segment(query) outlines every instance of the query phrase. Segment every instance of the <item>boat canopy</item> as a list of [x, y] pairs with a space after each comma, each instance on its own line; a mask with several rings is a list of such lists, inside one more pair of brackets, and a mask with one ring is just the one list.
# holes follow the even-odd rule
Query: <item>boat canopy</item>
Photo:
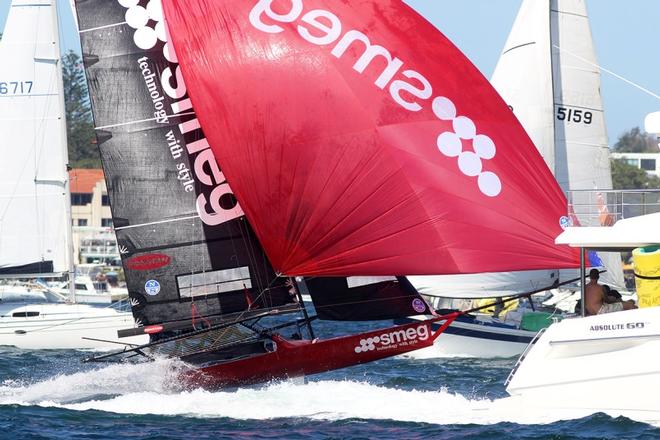
[[620, 220], [610, 227], [568, 227], [555, 239], [556, 244], [564, 244], [573, 247], [608, 250], [612, 251], [629, 249], [651, 245], [660, 244], [660, 212], [646, 215]]

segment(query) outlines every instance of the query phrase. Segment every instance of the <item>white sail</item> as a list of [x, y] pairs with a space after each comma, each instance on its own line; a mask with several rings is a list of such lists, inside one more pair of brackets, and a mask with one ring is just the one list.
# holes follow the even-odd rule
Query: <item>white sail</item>
[[[584, 0], [524, 0], [492, 78], [491, 82], [510, 106], [536, 145], [564, 191], [607, 189], [612, 188], [609, 152], [602, 101], [600, 78], [586, 7]], [[603, 282], [619, 287], [624, 287], [620, 256], [614, 253], [599, 253], [607, 272], [601, 278]], [[573, 193], [572, 201], [576, 215], [588, 224], [582, 215], [588, 208], [580, 206], [595, 202], [588, 200], [579, 200], [580, 194]], [[561, 271], [561, 280], [577, 276], [577, 271]]]
[[[564, 191], [575, 190], [612, 189], [608, 144], [600, 88], [600, 76], [596, 64], [596, 59], [584, 0], [524, 0], [522, 4], [490, 82], [512, 109], [534, 143]], [[557, 271], [522, 271], [471, 275], [408, 277], [412, 284], [423, 294], [459, 298], [491, 297], [506, 296], [547, 286], [557, 279]], [[624, 284], [619, 254], [599, 253], [600, 257], [608, 271], [600, 278], [605, 283], [621, 288]], [[579, 277], [579, 270], [561, 270], [558, 276], [562, 282]], [[580, 217], [580, 201], [574, 198], [576, 214]]]
[[68, 176], [67, 172], [66, 123], [63, 100], [57, 17], [55, 2], [47, 0], [12, 0], [0, 48], [0, 148], [0, 272], [1, 276], [69, 271], [70, 261], [68, 244], [70, 240]]
[[598, 68], [584, 0], [553, 0], [550, 17], [553, 66], [554, 123], [555, 141], [555, 165], [554, 174], [559, 184], [566, 191], [577, 190], [612, 189], [608, 142], [605, 125], [601, 92], [600, 75]]
[[407, 278], [421, 295], [468, 299], [505, 297], [546, 288], [557, 282], [559, 276], [558, 271], [543, 270], [536, 271], [502, 272], [476, 274], [456, 275], [420, 276], [408, 276]]
[[553, 117], [553, 88], [550, 31], [550, 0], [530, 0], [522, 3], [512, 29], [506, 42], [491, 79], [491, 83], [513, 111], [521, 123], [553, 173], [555, 169], [555, 141]]
[[612, 185], [609, 161], [609, 149], [604, 120], [599, 71], [594, 67], [597, 63], [584, 0], [524, 0], [504, 49], [490, 81], [510, 106], [536, 145], [564, 191], [575, 190], [611, 189]]

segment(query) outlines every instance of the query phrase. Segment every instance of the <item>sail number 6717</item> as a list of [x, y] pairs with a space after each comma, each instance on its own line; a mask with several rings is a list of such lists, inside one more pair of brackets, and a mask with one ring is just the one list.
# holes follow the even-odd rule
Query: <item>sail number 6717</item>
[[0, 95], [4, 95], [8, 94], [15, 95], [29, 94], [31, 91], [33, 85], [33, 81], [10, 81], [6, 82], [0, 82]]

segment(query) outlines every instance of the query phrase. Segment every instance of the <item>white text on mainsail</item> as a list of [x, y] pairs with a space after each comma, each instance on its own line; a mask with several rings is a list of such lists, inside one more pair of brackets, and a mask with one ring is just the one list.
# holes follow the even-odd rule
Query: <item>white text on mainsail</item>
[[[176, 164], [177, 174], [177, 178], [182, 184], [186, 192], [193, 192], [195, 182], [194, 178], [185, 161], [181, 161]], [[166, 138], [172, 159], [180, 159], [182, 156], [183, 149], [180, 144], [180, 140], [176, 138], [173, 130], [169, 130], [166, 134]]]
[[149, 57], [143, 57], [137, 60], [137, 61], [146, 85], [154, 107], [154, 117], [157, 123], [165, 124], [169, 122], [163, 102], [165, 98], [160, 92], [157, 86], [155, 78], [156, 78], [156, 74], [152, 72], [147, 61]]

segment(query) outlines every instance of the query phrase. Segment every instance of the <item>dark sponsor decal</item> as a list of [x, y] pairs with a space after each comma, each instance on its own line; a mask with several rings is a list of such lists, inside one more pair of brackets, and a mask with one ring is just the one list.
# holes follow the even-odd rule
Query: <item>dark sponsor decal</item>
[[157, 269], [166, 266], [170, 263], [171, 259], [168, 255], [162, 254], [147, 254], [134, 257], [129, 259], [126, 263], [128, 269], [142, 271]]

